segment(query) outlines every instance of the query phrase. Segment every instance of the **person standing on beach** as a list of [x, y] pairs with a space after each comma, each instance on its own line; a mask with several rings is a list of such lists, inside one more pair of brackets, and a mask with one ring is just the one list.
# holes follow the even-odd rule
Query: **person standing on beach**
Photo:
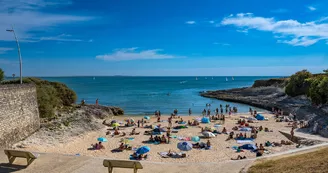
[[98, 107], [98, 97], [96, 100], [96, 104]]
[[140, 120], [138, 120], [137, 123], [138, 129], [140, 126]]
[[192, 113], [191, 108], [189, 108], [189, 117]]
[[144, 125], [144, 119], [142, 117], [141, 124], [143, 128]]
[[293, 141], [294, 135], [294, 127], [292, 127], [291, 132], [291, 141]]
[[205, 108], [202, 112], [202, 115], [205, 116], [206, 114], [206, 110]]

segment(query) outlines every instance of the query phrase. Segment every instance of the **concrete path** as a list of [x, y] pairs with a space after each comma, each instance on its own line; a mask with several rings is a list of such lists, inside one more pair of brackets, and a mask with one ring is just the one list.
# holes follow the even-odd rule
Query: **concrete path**
[[[26, 168], [19, 165], [26, 165], [26, 159], [17, 158], [14, 164], [18, 164], [16, 165], [9, 165], [6, 155], [1, 151], [0, 154], [0, 172], [6, 173], [10, 172], [29, 173], [96, 173], [105, 173], [109, 171], [102, 164], [103, 158], [97, 158], [82, 156], [68, 156], [56, 154], [40, 154], [39, 158], [33, 162], [30, 166]], [[168, 173], [166, 172], [175, 173], [179, 173], [183, 172], [194, 173], [204, 172], [213, 173], [217, 172], [228, 173], [236, 173], [240, 172], [241, 168], [245, 167], [253, 162], [252, 160], [244, 160], [240, 161], [231, 161], [215, 163], [216, 162], [206, 163], [188, 163], [184, 164], [174, 163], [149, 162], [143, 161], [142, 164], [144, 167], [144, 169], [137, 172], [144, 173]], [[115, 168], [113, 172], [128, 173], [134, 172], [130, 169], [121, 169]]]

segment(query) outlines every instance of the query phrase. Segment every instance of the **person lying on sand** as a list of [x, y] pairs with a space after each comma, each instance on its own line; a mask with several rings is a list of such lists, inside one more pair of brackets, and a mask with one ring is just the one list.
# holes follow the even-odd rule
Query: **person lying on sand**
[[233, 160], [239, 160], [246, 159], [246, 156], [242, 156], [238, 155], [236, 159], [232, 158], [230, 159]]
[[235, 130], [235, 131], [239, 129], [237, 128], [239, 127], [235, 126], [231, 129], [234, 130]]
[[130, 135], [139, 135], [141, 133], [139, 132], [137, 133], [135, 128], [133, 128], [132, 133], [131, 131]]
[[100, 143], [96, 143], [95, 145], [92, 145], [93, 149], [96, 150], [105, 149], [105, 148], [102, 144], [102, 142], [98, 142]]
[[124, 132], [123, 131], [121, 136], [123, 137], [126, 136], [126, 133]]

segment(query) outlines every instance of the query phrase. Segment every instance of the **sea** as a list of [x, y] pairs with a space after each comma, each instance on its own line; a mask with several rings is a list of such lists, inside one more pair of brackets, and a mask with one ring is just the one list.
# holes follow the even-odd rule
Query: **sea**
[[[147, 115], [154, 114], [155, 110], [160, 110], [162, 114], [170, 114], [177, 108], [180, 115], [187, 115], [190, 107], [193, 115], [200, 115], [204, 108], [214, 110], [221, 105], [229, 104], [232, 108], [234, 106], [238, 108], [238, 112], [247, 112], [250, 106], [243, 104], [228, 102], [216, 99], [206, 98], [200, 96], [200, 92], [244, 87], [251, 86], [255, 80], [273, 78], [278, 76], [252, 77], [248, 77], [244, 76], [240, 77], [236, 76], [232, 77], [205, 76], [199, 77], [136, 77], [122, 76], [100, 77], [94, 76], [96, 77], [40, 77], [43, 79], [51, 81], [56, 81], [64, 83], [76, 92], [78, 97], [77, 103], [80, 103], [83, 98], [87, 104], [95, 104], [96, 99], [98, 99], [100, 105], [117, 106], [123, 108], [126, 115]], [[265, 111], [258, 108], [254, 108], [259, 111]], [[206, 107], [206, 104], [210, 104], [210, 107]]]

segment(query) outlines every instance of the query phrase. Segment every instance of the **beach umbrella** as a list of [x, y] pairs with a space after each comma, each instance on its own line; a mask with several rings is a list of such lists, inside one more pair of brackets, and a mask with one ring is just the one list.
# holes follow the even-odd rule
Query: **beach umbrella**
[[206, 137], [210, 137], [208, 138], [215, 137], [215, 135], [213, 133], [205, 131], [206, 132], [201, 133]]
[[200, 138], [198, 136], [194, 136], [190, 139], [194, 142], [196, 142], [200, 141]]
[[120, 124], [116, 122], [117, 123], [113, 123], [112, 126], [112, 127], [116, 127], [120, 126]]
[[149, 120], [151, 118], [148, 116], [144, 116], [144, 119]]
[[201, 120], [202, 123], [210, 123], [210, 119], [207, 117], [203, 117]]
[[192, 144], [188, 142], [180, 142], [177, 144], [177, 148], [183, 151], [188, 151], [192, 149]]
[[137, 155], [138, 154], [144, 154], [150, 151], [150, 148], [147, 146], [143, 146], [139, 148], [136, 150]]
[[131, 121], [129, 122], [134, 123], [135, 122], [133, 118], [129, 118], [125, 120], [126, 122]]
[[264, 120], [265, 119], [263, 115], [261, 114], [257, 114], [256, 117], [257, 120]]
[[107, 142], [108, 140], [107, 139], [103, 137], [99, 137], [97, 140], [100, 142]]
[[245, 144], [241, 146], [242, 149], [251, 150], [255, 150], [258, 148], [253, 144]]

